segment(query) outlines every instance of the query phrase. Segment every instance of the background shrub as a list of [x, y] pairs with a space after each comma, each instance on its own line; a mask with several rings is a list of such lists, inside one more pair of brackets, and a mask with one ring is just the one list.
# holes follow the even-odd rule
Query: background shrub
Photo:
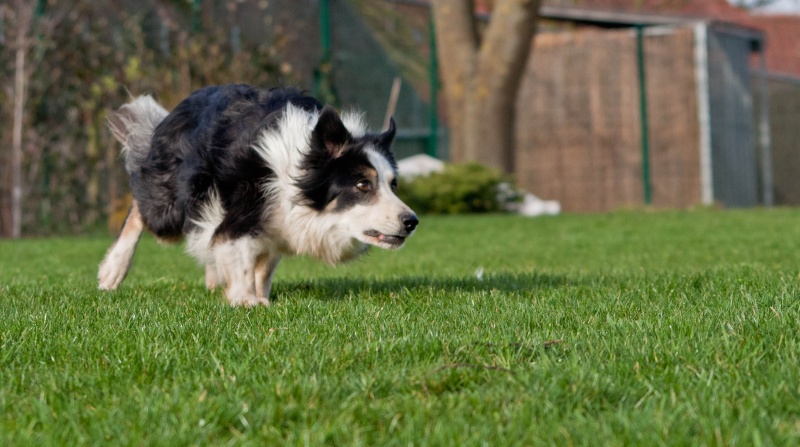
[[482, 213], [489, 212], [505, 212], [507, 204], [520, 200], [520, 193], [512, 186], [513, 182], [510, 176], [504, 175], [500, 171], [475, 163], [448, 164], [443, 171], [401, 180], [397, 192], [399, 197], [418, 213], [433, 214]]

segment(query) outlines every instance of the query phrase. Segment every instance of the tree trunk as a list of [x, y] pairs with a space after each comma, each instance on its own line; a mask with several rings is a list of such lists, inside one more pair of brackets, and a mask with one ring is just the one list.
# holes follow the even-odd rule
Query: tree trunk
[[516, 95], [530, 52], [541, 0], [499, 0], [495, 4], [490, 21], [479, 46], [468, 36], [474, 36], [476, 27], [471, 1], [433, 0], [435, 18], [440, 46], [439, 55], [448, 106], [451, 138], [451, 159], [456, 162], [476, 161], [510, 173], [514, 171], [515, 135], [514, 123]]
[[33, 13], [33, 4], [18, 0], [16, 4], [16, 31], [14, 99], [14, 105], [12, 131], [11, 166], [11, 238], [17, 238], [21, 237], [22, 219], [22, 141], [25, 99], [26, 55], [28, 48], [28, 35], [30, 31]]
[[435, 0], [432, 3], [437, 42], [437, 55], [446, 98], [447, 115], [450, 132], [450, 157], [453, 162], [467, 161], [466, 150], [466, 137], [464, 123], [465, 116], [464, 111], [468, 87], [473, 75], [479, 40], [471, 1]]

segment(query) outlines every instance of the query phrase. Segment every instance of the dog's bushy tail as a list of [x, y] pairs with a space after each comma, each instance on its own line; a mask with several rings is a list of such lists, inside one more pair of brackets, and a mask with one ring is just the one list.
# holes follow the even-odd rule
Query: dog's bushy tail
[[109, 127], [116, 139], [122, 143], [126, 170], [129, 174], [138, 170], [146, 158], [150, 150], [151, 141], [156, 127], [161, 123], [168, 114], [167, 110], [160, 105], [149, 95], [142, 95], [122, 107], [108, 119]]
[[[149, 95], [142, 95], [123, 106], [108, 119], [108, 125], [116, 139], [120, 141], [125, 159], [125, 167], [128, 174], [138, 171], [150, 152], [151, 141], [156, 128], [169, 113]], [[100, 266], [98, 277], [99, 288], [105, 290], [115, 290], [124, 280], [130, 267], [140, 237], [144, 229], [144, 223], [135, 198], [120, 234], [115, 242], [110, 248]]]

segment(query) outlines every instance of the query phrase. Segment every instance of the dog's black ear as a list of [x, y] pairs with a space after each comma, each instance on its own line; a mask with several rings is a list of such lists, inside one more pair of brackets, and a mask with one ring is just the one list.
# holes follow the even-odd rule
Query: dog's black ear
[[389, 151], [392, 143], [396, 135], [396, 125], [395, 120], [391, 116], [388, 129], [382, 133], [377, 135], [376, 142], [377, 146], [384, 150]]
[[317, 150], [324, 150], [333, 158], [340, 156], [352, 138], [351, 135], [344, 125], [339, 115], [333, 107], [326, 105], [322, 110], [315, 128], [312, 133], [312, 147]]
[[392, 117], [389, 122], [389, 128], [380, 134], [372, 134], [370, 138], [374, 144], [377, 151], [383, 155], [387, 159], [394, 170], [397, 171], [397, 165], [393, 152], [392, 154], [391, 146], [396, 136], [396, 124], [394, 118]]

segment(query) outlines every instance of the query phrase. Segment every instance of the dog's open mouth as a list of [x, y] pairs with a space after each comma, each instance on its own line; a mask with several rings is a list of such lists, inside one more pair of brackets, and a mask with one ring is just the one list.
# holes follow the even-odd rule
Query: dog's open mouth
[[375, 230], [369, 230], [364, 232], [364, 236], [365, 235], [376, 240], [380, 244], [385, 244], [393, 246], [399, 246], [403, 244], [407, 236], [393, 235], [389, 235], [381, 233]]

